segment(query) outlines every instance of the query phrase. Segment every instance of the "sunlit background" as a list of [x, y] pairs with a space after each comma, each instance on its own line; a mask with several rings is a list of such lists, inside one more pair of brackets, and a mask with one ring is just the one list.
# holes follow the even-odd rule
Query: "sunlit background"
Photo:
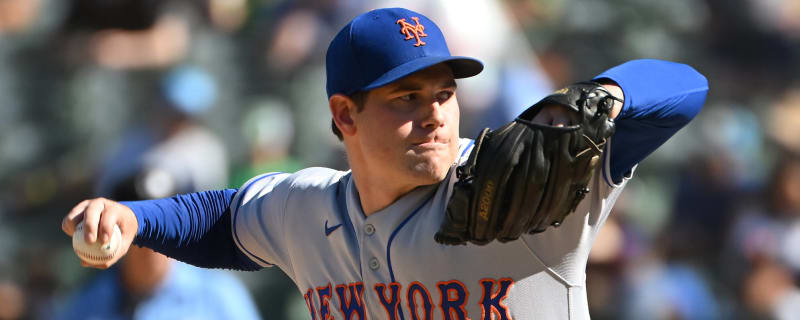
[[[593, 75], [632, 58], [659, 58], [691, 64], [708, 78], [711, 87], [705, 108], [693, 122], [640, 165], [598, 239], [589, 262], [587, 278], [591, 315], [596, 319], [736, 319], [763, 318], [800, 319], [800, 58], [800, 0], [600, 0], [439, 0], [435, 1], [303, 0], [0, 0], [0, 305], [0, 319], [48, 319], [62, 317], [78, 292], [106, 272], [81, 268], [68, 239], [60, 230], [60, 220], [74, 204], [87, 197], [148, 198], [206, 189], [235, 188], [254, 175], [270, 171], [294, 171], [310, 165], [347, 169], [342, 147], [331, 132], [325, 91], [324, 56], [329, 39], [352, 17], [375, 7], [404, 6], [425, 14], [441, 25], [453, 53], [482, 59], [487, 68], [480, 76], [459, 81], [459, 100], [462, 110], [462, 136], [473, 137], [484, 126], [494, 127], [510, 119], [555, 88]], [[299, 292], [279, 269], [235, 274], [248, 288], [264, 319], [309, 319], [308, 311]]]

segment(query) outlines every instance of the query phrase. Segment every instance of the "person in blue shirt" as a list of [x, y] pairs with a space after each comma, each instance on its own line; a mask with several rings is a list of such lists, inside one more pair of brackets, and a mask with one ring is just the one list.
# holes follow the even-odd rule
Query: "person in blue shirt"
[[[150, 123], [144, 128], [138, 128], [121, 140], [117, 149], [110, 153], [95, 182], [96, 194], [121, 200], [143, 200], [202, 190], [227, 185], [227, 163], [223, 145], [215, 135], [196, 121], [194, 113], [209, 107], [213, 90], [211, 79], [200, 69], [184, 67], [167, 71], [163, 76], [161, 95], [164, 103], [160, 112], [162, 122]], [[169, 258], [148, 248], [133, 246], [121, 262], [108, 270], [98, 274], [74, 293], [57, 314], [56, 319], [259, 319], [257, 308], [250, 294], [239, 279], [229, 272], [198, 268]]]
[[55, 318], [65, 320], [112, 319], [261, 319], [249, 292], [235, 276], [226, 272], [199, 268], [175, 261], [149, 249], [133, 246], [121, 263], [99, 274], [71, 296]]

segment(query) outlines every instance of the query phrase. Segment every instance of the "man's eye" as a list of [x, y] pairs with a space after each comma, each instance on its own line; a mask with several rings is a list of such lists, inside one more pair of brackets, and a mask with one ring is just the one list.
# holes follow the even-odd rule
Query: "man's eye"
[[398, 97], [398, 99], [404, 101], [412, 101], [414, 98], [414, 94], [409, 94]]
[[447, 101], [451, 96], [452, 98], [453, 92], [451, 91], [442, 91], [437, 94], [437, 100], [439, 100], [441, 102]]

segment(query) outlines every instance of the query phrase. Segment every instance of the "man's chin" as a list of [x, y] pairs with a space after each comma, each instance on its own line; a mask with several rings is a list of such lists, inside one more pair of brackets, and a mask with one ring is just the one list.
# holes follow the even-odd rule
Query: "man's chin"
[[410, 174], [421, 184], [434, 184], [440, 182], [446, 178], [448, 172], [454, 161], [454, 154], [452, 154], [446, 150], [435, 150], [437, 151], [420, 154], [410, 154], [409, 162], [411, 162], [408, 168]]
[[450, 167], [442, 164], [424, 163], [420, 163], [412, 168], [413, 176], [419, 181], [420, 185], [426, 185], [438, 183], [445, 179]]

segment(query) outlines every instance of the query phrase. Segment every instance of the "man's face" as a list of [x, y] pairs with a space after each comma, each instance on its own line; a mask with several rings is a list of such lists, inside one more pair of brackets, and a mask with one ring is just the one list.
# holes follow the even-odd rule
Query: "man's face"
[[361, 150], [364, 156], [368, 174], [385, 174], [387, 178], [412, 187], [436, 183], [443, 180], [450, 166], [454, 163], [458, 148], [459, 109], [455, 94], [456, 85], [451, 68], [444, 64], [438, 64], [408, 76], [385, 86], [371, 90], [366, 97], [363, 110], [353, 115]]

